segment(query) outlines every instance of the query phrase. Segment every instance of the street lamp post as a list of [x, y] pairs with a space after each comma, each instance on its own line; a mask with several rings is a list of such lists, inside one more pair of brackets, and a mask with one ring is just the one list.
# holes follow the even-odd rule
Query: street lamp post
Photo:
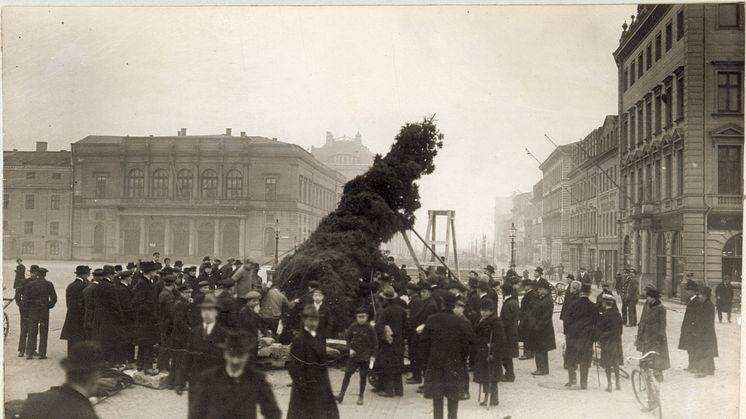
[[512, 222], [511, 225], [510, 232], [510, 236], [509, 236], [511, 240], [510, 245], [511, 243], [511, 249], [510, 264], [511, 266], [515, 265], [515, 246], [516, 230], [514, 222]]
[[277, 266], [279, 261], [278, 262], [279, 256], [279, 246], [280, 230], [279, 219], [276, 219], [275, 230], [275, 245], [274, 262], [274, 266]]

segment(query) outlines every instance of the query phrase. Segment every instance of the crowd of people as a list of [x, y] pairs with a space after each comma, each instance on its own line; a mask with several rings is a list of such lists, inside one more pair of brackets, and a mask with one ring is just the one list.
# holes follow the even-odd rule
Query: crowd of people
[[[188, 393], [189, 417], [255, 417], [257, 404], [265, 417], [280, 417], [280, 410], [261, 372], [253, 368], [261, 337], [271, 337], [290, 344], [288, 371], [293, 382], [287, 418], [337, 418], [353, 375], [359, 374], [357, 405], [364, 405], [367, 382], [372, 381], [372, 391], [382, 397], [404, 396], [405, 354], [410, 362], [406, 385], [417, 385], [416, 391], [432, 401], [434, 418], [457, 418], [459, 402], [471, 398], [470, 381], [478, 383], [478, 402], [483, 406], [499, 406], [499, 384], [515, 382], [514, 359], [535, 361], [535, 377], [549, 374], [549, 352], [557, 349], [553, 320], [554, 304], [543, 267], [535, 267], [532, 280], [517, 274], [513, 265], [503, 278], [495, 278], [495, 267], [487, 266], [483, 272], [470, 271], [467, 283], [459, 282], [446, 266], [431, 268], [414, 281], [389, 258], [390, 269], [359, 281], [353, 322], [346, 328], [325, 302], [327, 291], [316, 279], [308, 279], [306, 293], [290, 301], [278, 287], [258, 277], [259, 265], [251, 260], [205, 258], [200, 266], [185, 266], [154, 253], [152, 260], [97, 268], [79, 265], [66, 289], [67, 311], [60, 338], [68, 342], [68, 364], [74, 365], [80, 351], [100, 351], [100, 364], [119, 369], [135, 368], [148, 376], [168, 372], [168, 385], [178, 394]], [[588, 371], [595, 356], [606, 374], [608, 392], [620, 389], [619, 366], [623, 364], [622, 326], [637, 326], [636, 347], [640, 352], [657, 351], [652, 368], [661, 381], [662, 371], [670, 368], [666, 330], [666, 313], [659, 290], [649, 284], [644, 290], [646, 298], [638, 324], [636, 310], [638, 297], [636, 272], [625, 269], [614, 285], [623, 305], [620, 312], [611, 284], [604, 282], [596, 301], [590, 301], [593, 275], [566, 275], [567, 291], [560, 315], [564, 338], [563, 366], [568, 372], [567, 387], [588, 388]], [[56, 305], [56, 294], [44, 267], [30, 266], [28, 278], [20, 259], [16, 271], [16, 300], [21, 311], [21, 337], [17, 354], [27, 359], [46, 358], [49, 311]], [[690, 296], [678, 348], [689, 353], [689, 369], [699, 377], [714, 374], [717, 351], [711, 290], [689, 278], [685, 287]], [[335, 393], [327, 369], [338, 360], [327, 358], [327, 339], [343, 337], [349, 350], [339, 391]], [[730, 283], [716, 289], [718, 313], [730, 313], [728, 297]], [[234, 390], [250, 396], [239, 402], [224, 398]], [[69, 388], [86, 388], [79, 383]]]

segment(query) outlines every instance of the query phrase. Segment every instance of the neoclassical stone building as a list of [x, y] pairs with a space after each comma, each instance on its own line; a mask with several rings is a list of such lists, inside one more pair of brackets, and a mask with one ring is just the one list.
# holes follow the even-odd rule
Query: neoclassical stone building
[[619, 149], [621, 185], [625, 190], [620, 196], [620, 248], [623, 265], [636, 268], [642, 275], [642, 285], [653, 283], [668, 296], [680, 296], [680, 283], [684, 273], [692, 272], [697, 280], [712, 284], [720, 282], [726, 275], [740, 282], [741, 271], [743, 124], [744, 25], [742, 4], [701, 4], [653, 5], [638, 5], [638, 13], [629, 26], [624, 24], [619, 46], [614, 53], [619, 75]]
[[324, 216], [336, 207], [345, 180], [342, 175], [324, 165], [299, 146], [268, 138], [245, 135], [233, 136], [230, 129], [220, 135], [187, 135], [184, 128], [175, 136], [145, 137], [113, 136], [89, 136], [72, 144], [73, 176], [73, 259], [123, 260], [149, 257], [155, 250], [174, 259], [197, 262], [205, 255], [252, 257], [264, 262], [271, 260], [274, 254], [276, 229], [279, 229], [279, 252], [283, 253], [306, 239]]

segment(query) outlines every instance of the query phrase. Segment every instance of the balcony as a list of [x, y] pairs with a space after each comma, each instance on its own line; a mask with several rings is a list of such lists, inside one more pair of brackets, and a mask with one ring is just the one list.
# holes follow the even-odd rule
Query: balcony
[[710, 197], [712, 203], [719, 207], [738, 209], [743, 208], [743, 198], [739, 195], [715, 195]]

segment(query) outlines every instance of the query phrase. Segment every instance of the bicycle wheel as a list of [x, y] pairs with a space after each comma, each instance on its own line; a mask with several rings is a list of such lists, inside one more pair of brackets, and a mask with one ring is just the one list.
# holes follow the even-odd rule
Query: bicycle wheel
[[7, 314], [4, 311], [3, 316], [4, 314], [4, 319], [3, 328], [4, 338], [7, 337], [9, 330], [9, 322]]
[[644, 408], [648, 408], [647, 387], [648, 389], [646, 375], [641, 374], [640, 370], [637, 369], [632, 371], [631, 379], [633, 391], [637, 400]]

